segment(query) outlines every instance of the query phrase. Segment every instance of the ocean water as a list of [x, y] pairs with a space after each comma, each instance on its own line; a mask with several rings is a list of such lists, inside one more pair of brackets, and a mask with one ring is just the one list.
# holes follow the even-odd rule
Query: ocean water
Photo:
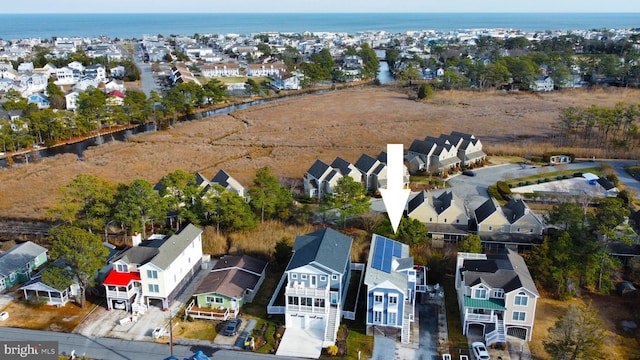
[[380, 30], [392, 33], [399, 33], [414, 30], [452, 31], [461, 29], [482, 28], [495, 28], [518, 29], [526, 31], [611, 29], [640, 28], [640, 13], [387, 13], [353, 13], [349, 14], [313, 13], [296, 14], [292, 13], [228, 13], [222, 14], [208, 13], [192, 14], [0, 14], [0, 38], [7, 40], [23, 38], [43, 38], [77, 36], [95, 36], [104, 35], [114, 38], [141, 38], [144, 34], [153, 35], [160, 34], [164, 35], [223, 34], [245, 34], [263, 32], [337, 32], [353, 34], [361, 31]]

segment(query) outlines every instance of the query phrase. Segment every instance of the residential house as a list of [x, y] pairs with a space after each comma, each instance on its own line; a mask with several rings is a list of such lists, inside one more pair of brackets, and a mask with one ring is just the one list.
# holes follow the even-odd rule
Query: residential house
[[184, 83], [195, 83], [201, 86], [201, 83], [183, 63], [176, 63], [171, 69], [170, 79], [173, 84]]
[[124, 94], [126, 93], [126, 90], [124, 82], [125, 81], [112, 79], [112, 80], [106, 82], [104, 86], [104, 92], [109, 93], [115, 90], [116, 90]]
[[246, 255], [240, 256], [225, 255], [217, 261], [215, 265], [192, 295], [196, 298], [187, 308], [186, 313], [190, 316], [197, 318], [225, 320], [237, 317], [242, 306], [246, 303], [251, 303], [255, 297], [263, 282], [265, 277], [267, 262]]
[[66, 106], [66, 110], [73, 111], [77, 108], [78, 99], [80, 94], [76, 91], [73, 91], [65, 95]]
[[[271, 314], [284, 314], [286, 330], [279, 348], [277, 355], [290, 354], [295, 351], [288, 345], [297, 338], [304, 338], [306, 350], [314, 354], [305, 357], [319, 357], [322, 348], [334, 344], [343, 313], [351, 272], [351, 258], [350, 254], [352, 242], [351, 238], [329, 228], [325, 228], [314, 232], [296, 237], [293, 248], [293, 255], [288, 264], [279, 285], [276, 289], [267, 310]], [[284, 284], [284, 307], [272, 306], [277, 301], [283, 301], [277, 297]]]
[[247, 189], [225, 171], [220, 169], [216, 175], [214, 176], [205, 190], [206, 191], [209, 186], [214, 185], [218, 185], [222, 186], [226, 190], [234, 192], [243, 198], [248, 199], [248, 194]]
[[271, 86], [278, 90], [298, 90], [302, 88], [300, 78], [296, 73], [284, 73], [282, 74], [273, 76], [273, 81], [271, 82]]
[[133, 246], [112, 262], [113, 268], [103, 282], [106, 291], [107, 305], [108, 309], [123, 306], [127, 309], [135, 312], [143, 311], [151, 304], [156, 303], [164, 309], [168, 308], [170, 302], [188, 283], [196, 274], [200, 267], [202, 259], [202, 230], [190, 224], [171, 236], [154, 235], [148, 240], [142, 243], [139, 234], [134, 238]]
[[238, 64], [234, 63], [217, 63], [215, 64], [204, 64], [200, 67], [202, 76], [206, 78], [218, 77], [241, 76], [240, 72], [240, 68]]
[[567, 155], [553, 155], [549, 156], [549, 164], [554, 165], [558, 165], [571, 163], [571, 156]]
[[411, 343], [411, 328], [414, 321], [416, 293], [425, 290], [424, 281], [426, 276], [418, 276], [414, 267], [414, 260], [409, 254], [409, 246], [374, 233], [371, 243], [364, 282], [366, 286], [367, 296], [366, 316], [365, 321], [368, 335], [373, 335], [375, 329], [382, 329], [388, 334], [390, 330], [400, 332], [401, 343]]
[[123, 103], [125, 98], [125, 94], [123, 92], [116, 90], [112, 90], [106, 94], [106, 102], [108, 105], [112, 105], [121, 106]]
[[282, 63], [272, 63], [268, 64], [247, 64], [247, 76], [254, 77], [268, 77], [279, 76], [285, 72], [287, 67]]
[[540, 239], [544, 229], [544, 225], [539, 217], [533, 213], [522, 199], [511, 199], [504, 206], [500, 206], [494, 198], [491, 198], [474, 210], [471, 228], [480, 236], [483, 242], [512, 243], [530, 243]]
[[68, 85], [75, 84], [78, 78], [76, 76], [73, 69], [69, 67], [62, 67], [55, 70], [56, 79], [55, 84], [58, 85]]
[[540, 92], [553, 91], [554, 89], [554, 81], [550, 76], [546, 75], [542, 75], [537, 77], [536, 78], [533, 82], [530, 87], [533, 91]]
[[442, 240], [456, 242], [460, 240], [468, 234], [468, 230], [469, 216], [465, 205], [463, 201], [451, 191], [445, 191], [436, 195], [423, 191], [416, 194], [407, 204], [407, 216], [426, 224], [432, 239], [433, 243], [440, 241], [440, 246]]
[[7, 251], [0, 254], [0, 291], [10, 288], [20, 283], [30, 280], [32, 272], [40, 267], [47, 262], [47, 249], [28, 240], [27, 242], [15, 245]]
[[463, 332], [465, 336], [472, 327], [479, 328], [482, 332], [487, 346], [497, 343], [505, 343], [507, 335], [530, 341], [532, 336], [537, 299], [539, 295], [533, 280], [522, 257], [510, 249], [501, 249], [497, 254], [480, 254], [458, 253], [456, 264], [455, 283]]
[[[42, 279], [40, 272], [32, 277], [33, 278], [20, 288], [23, 292], [25, 300], [41, 302], [47, 305], [60, 306], [65, 306], [70, 301], [79, 302], [78, 297], [81, 296], [81, 290], [77, 281], [73, 282], [68, 286], [59, 288], [46, 283]], [[53, 266], [64, 266], [64, 262], [60, 260], [53, 264]]]
[[327, 194], [332, 194], [334, 189], [340, 178], [347, 176], [351, 176], [355, 182], [361, 182], [362, 175], [358, 169], [352, 164], [345, 160], [338, 157], [332, 163], [332, 165], [328, 165], [320, 160], [316, 160], [304, 177], [304, 183], [305, 195], [309, 197], [314, 197], [321, 198]]
[[463, 133], [455, 131], [452, 131], [450, 135], [441, 135], [441, 137], [447, 136], [449, 141], [457, 148], [457, 155], [461, 162], [465, 166], [480, 165], [486, 158], [481, 141], [471, 134]]
[[[403, 164], [403, 185], [405, 189], [409, 189], [410, 180], [410, 176], [409, 169], [406, 165], [407, 164]], [[386, 165], [387, 163], [387, 154], [385, 151], [381, 151], [376, 158], [377, 160]], [[379, 181], [382, 188], [386, 188], [387, 187], [386, 178], [381, 178], [383, 177], [379, 176]]]
[[116, 78], [121, 79], [126, 75], [126, 70], [124, 66], [120, 65], [119, 65], [110, 69], [110, 75], [112, 78]]
[[387, 170], [386, 163], [383, 162], [366, 154], [362, 154], [354, 165], [361, 173], [363, 183], [366, 189], [371, 192], [375, 192], [382, 187], [386, 187], [387, 175]]
[[32, 103], [36, 104], [39, 109], [43, 109], [51, 107], [50, 106], [50, 102], [48, 97], [42, 93], [36, 93], [31, 95], [27, 98], [28, 103]]
[[103, 82], [107, 80], [106, 73], [106, 69], [104, 65], [100, 64], [94, 64], [96, 65], [91, 65], [86, 67], [84, 71], [85, 75], [89, 76], [93, 78], [99, 82]]

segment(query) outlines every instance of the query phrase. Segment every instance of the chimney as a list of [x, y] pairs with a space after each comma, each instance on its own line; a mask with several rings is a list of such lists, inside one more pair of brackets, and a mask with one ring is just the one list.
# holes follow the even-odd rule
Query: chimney
[[134, 247], [139, 245], [142, 241], [141, 234], [137, 232], [134, 232], [131, 238], [132, 238], [132, 246]]

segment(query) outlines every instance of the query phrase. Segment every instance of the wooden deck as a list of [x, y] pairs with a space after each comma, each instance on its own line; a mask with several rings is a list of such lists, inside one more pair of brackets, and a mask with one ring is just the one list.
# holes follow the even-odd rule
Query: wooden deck
[[195, 300], [192, 300], [185, 312], [187, 315], [197, 319], [222, 320], [227, 320], [230, 318], [236, 318], [238, 313], [238, 309], [218, 308], [204, 308], [196, 306]]

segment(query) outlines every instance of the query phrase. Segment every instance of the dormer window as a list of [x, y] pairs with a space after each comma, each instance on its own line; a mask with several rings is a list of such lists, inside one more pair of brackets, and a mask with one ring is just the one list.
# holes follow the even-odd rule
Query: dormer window
[[117, 265], [116, 263], [116, 271], [119, 272], [128, 272], [128, 266], [125, 264], [118, 263]]
[[473, 298], [480, 299], [487, 299], [487, 290], [485, 287], [481, 286], [474, 290]]

